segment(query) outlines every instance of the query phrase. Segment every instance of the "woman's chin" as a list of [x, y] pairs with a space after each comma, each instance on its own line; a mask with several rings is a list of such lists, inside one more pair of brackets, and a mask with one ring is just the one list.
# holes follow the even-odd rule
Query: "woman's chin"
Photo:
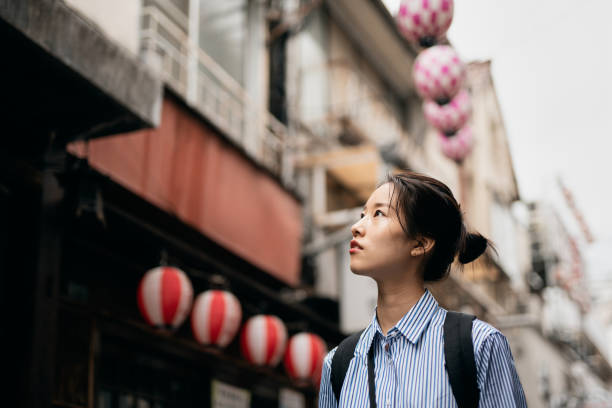
[[350, 265], [350, 270], [351, 270], [353, 274], [364, 276], [369, 276], [368, 271], [369, 270], [365, 269], [359, 265], [354, 264], [356, 263], [351, 262]]

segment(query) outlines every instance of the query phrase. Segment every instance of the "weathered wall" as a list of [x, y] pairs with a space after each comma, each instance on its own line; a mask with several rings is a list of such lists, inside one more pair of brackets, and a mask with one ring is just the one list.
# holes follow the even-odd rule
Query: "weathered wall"
[[139, 53], [140, 30], [141, 0], [108, 0], [102, 1], [80, 0], [65, 0], [68, 5], [76, 10], [96, 24], [108, 37], [128, 50], [135, 55]]
[[[94, 129], [78, 129], [83, 137], [106, 135], [104, 129], [119, 128], [123, 131], [158, 124], [162, 92], [161, 81], [147, 69], [132, 55], [119, 47], [61, 1], [39, 0], [37, 1], [0, 2], [0, 19], [14, 28], [31, 42], [36, 48], [20, 50], [20, 57], [5, 61], [3, 65], [24, 75], [30, 75], [29, 81], [35, 84], [43, 75], [53, 79], [37, 86], [36, 97], [28, 100], [27, 110], [43, 117], [50, 108], [56, 115], [72, 115], [72, 121], [77, 122], [82, 119], [82, 115], [92, 115], [85, 110], [79, 110], [77, 114], [68, 103], [80, 104], [92, 103], [93, 95], [79, 102], [79, 92], [91, 86], [98, 88], [104, 98], [108, 97], [130, 113], [121, 118], [105, 118], [107, 122]], [[64, 72], [77, 73], [81, 82], [78, 90], [64, 89], [58, 94], [53, 87], [68, 78], [76, 84], [76, 80]], [[42, 105], [48, 99], [54, 102], [61, 101], [47, 109]], [[27, 84], [20, 90], [23, 95], [31, 95]], [[9, 75], [12, 87], [20, 81]], [[35, 71], [44, 65], [44, 75]], [[54, 117], [56, 128], [62, 118]], [[103, 117], [106, 111], [102, 110], [95, 115]], [[40, 105], [42, 114], [34, 109]], [[3, 90], [4, 97], [11, 94]], [[30, 62], [27, 58], [37, 58]], [[103, 109], [114, 109], [107, 106]], [[62, 128], [57, 133], [61, 135]], [[23, 64], [16, 68], [16, 64]]]
[[546, 388], [551, 398], [555, 400], [572, 392], [568, 387], [570, 375], [570, 364], [553, 344], [542, 337], [538, 331], [532, 328], [523, 327], [503, 330], [509, 341], [518, 374], [530, 407], [544, 407], [549, 406], [544, 396]]

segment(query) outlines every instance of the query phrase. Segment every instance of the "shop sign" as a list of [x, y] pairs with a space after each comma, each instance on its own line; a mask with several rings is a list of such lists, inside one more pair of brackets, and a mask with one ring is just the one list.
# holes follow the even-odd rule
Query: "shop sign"
[[291, 389], [286, 388], [282, 388], [279, 392], [279, 408], [305, 408], [305, 400], [303, 394]]
[[216, 380], [212, 380], [212, 408], [250, 408], [251, 395], [249, 391]]

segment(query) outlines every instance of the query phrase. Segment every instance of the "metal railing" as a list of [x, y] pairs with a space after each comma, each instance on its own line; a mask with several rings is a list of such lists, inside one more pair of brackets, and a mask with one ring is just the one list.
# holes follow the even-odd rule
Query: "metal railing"
[[231, 140], [240, 147], [254, 160], [282, 179], [287, 179], [285, 153], [288, 148], [287, 128], [267, 111], [254, 102], [240, 84], [232, 77], [211, 57], [203, 51], [187, 33], [187, 16], [181, 15], [179, 10], [173, 8], [171, 16], [162, 6], [165, 2], [157, 0], [154, 4], [144, 5], [142, 15], [142, 57], [161, 77], [168, 86], [217, 127]]
[[394, 165], [399, 162], [395, 158], [410, 164], [414, 170], [425, 168], [426, 155], [413, 153], [424, 149], [422, 137], [415, 137], [411, 130], [419, 131], [418, 128], [409, 129], [404, 122], [406, 110], [383, 85], [349, 61], [342, 59], [335, 59], [320, 65], [303, 67], [299, 72], [299, 83], [307, 82], [310, 75], [324, 75], [329, 83], [329, 92], [318, 104], [304, 99], [300, 111], [302, 115], [300, 121], [303, 128], [308, 128], [314, 135], [322, 137], [310, 139], [312, 147], [323, 144], [318, 140], [337, 140], [341, 137], [347, 137], [373, 144], [379, 147], [386, 163]]

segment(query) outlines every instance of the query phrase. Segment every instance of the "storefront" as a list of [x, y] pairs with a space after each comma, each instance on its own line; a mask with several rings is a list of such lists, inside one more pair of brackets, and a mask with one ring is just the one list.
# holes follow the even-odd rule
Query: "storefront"
[[137, 407], [202, 407], [211, 406], [213, 388], [230, 386], [232, 398], [247, 402], [254, 407], [278, 407], [281, 396], [296, 393], [306, 406], [313, 406], [317, 390], [312, 386], [298, 386], [290, 380], [281, 364], [274, 368], [255, 367], [244, 360], [239, 351], [239, 343], [237, 338], [224, 350], [201, 346], [195, 341], [188, 320], [174, 333], [149, 327], [140, 315], [136, 306], [136, 288], [146, 270], [161, 263], [179, 267], [188, 274], [196, 294], [213, 287], [222, 287], [233, 292], [241, 302], [245, 320], [252, 315], [263, 313], [277, 315], [283, 320], [290, 334], [305, 330], [315, 332], [331, 342], [341, 337], [335, 326], [299, 303], [285, 301], [278, 295], [289, 287], [232, 254], [198, 232], [101, 175], [95, 174], [89, 184], [96, 183], [104, 200], [104, 224], [98, 219], [94, 210], [73, 218], [65, 235], [58, 321], [58, 327], [57, 376], [58, 386], [54, 398], [58, 406]]
[[190, 278], [195, 295], [214, 286], [230, 290], [242, 303], [243, 320], [258, 313], [274, 314], [284, 322], [289, 335], [308, 330], [323, 337], [330, 347], [342, 338], [336, 322], [304, 304], [310, 299], [295, 296], [300, 283], [301, 220], [300, 203], [264, 170], [256, 166], [217, 131], [163, 90], [160, 81], [101, 35], [98, 31], [60, 2], [43, 0], [36, 2], [19, 2], [0, 10], [0, 31], [7, 42], [7, 55], [19, 56], [6, 61], [4, 97], [11, 103], [4, 116], [0, 155], [0, 299], [9, 316], [1, 336], [8, 349], [5, 367], [11, 375], [6, 385], [10, 391], [2, 403], [16, 407], [208, 407], [215, 402], [245, 406], [310, 406], [316, 398], [316, 387], [292, 382], [281, 365], [265, 369], [251, 365], [240, 354], [237, 338], [223, 351], [196, 343], [187, 320], [175, 333], [149, 327], [138, 312], [136, 293], [139, 282], [148, 269], [164, 264], [180, 267]]

